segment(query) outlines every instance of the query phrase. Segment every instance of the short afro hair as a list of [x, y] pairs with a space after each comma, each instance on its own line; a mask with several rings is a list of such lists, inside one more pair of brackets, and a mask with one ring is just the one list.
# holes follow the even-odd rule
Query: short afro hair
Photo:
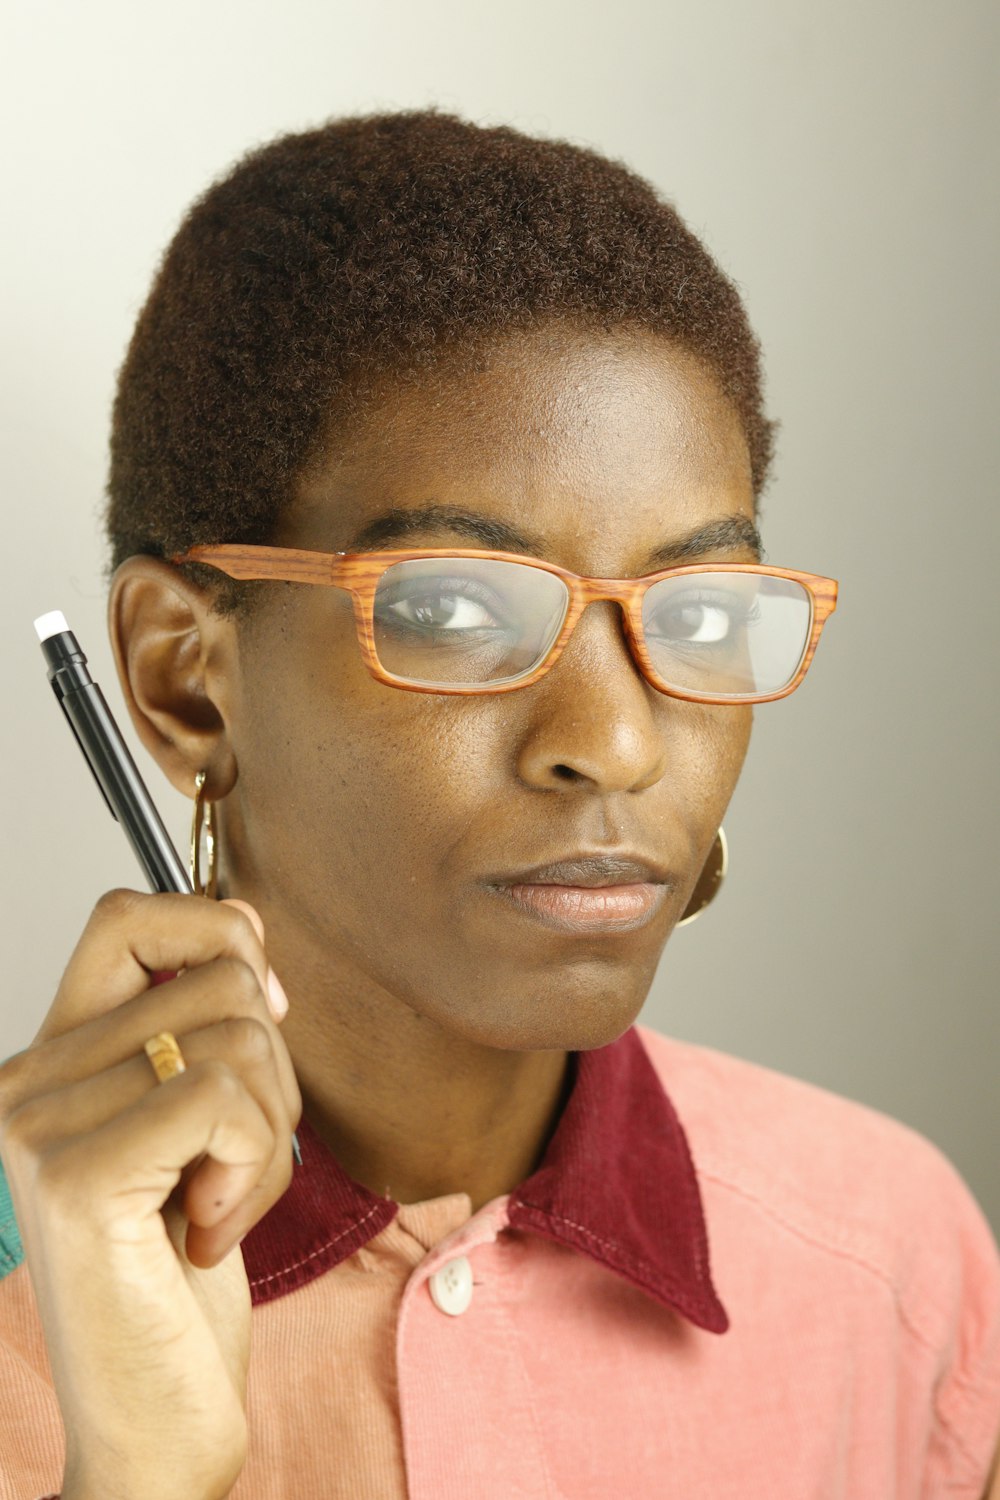
[[457, 346], [473, 347], [558, 319], [601, 331], [630, 325], [661, 332], [707, 363], [739, 416], [748, 444], [754, 493], [759, 497], [770, 465], [774, 426], [764, 415], [760, 350], [735, 287], [653, 186], [616, 161], [565, 142], [533, 138], [508, 127], [484, 128], [434, 109], [342, 118], [253, 150], [194, 203], [166, 252], [120, 370], [111, 434], [107, 518], [113, 568], [132, 553], [169, 556], [201, 542], [269, 542], [296, 483], [331, 427], [364, 412], [364, 399], [384, 377], [427, 369]]

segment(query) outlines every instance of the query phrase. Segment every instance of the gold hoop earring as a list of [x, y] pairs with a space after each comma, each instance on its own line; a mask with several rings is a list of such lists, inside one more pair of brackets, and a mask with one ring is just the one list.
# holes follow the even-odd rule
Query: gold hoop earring
[[720, 826], [703, 870], [697, 881], [688, 904], [682, 917], [677, 923], [677, 927], [691, 923], [714, 900], [728, 871], [728, 844], [724, 829]]
[[[215, 900], [217, 887], [217, 827], [215, 803], [207, 800], [204, 791], [207, 773], [203, 770], [197, 773], [195, 780], [195, 794], [190, 847], [189, 869], [194, 893]], [[201, 849], [203, 833], [204, 837], [207, 868], [203, 882], [201, 873]]]

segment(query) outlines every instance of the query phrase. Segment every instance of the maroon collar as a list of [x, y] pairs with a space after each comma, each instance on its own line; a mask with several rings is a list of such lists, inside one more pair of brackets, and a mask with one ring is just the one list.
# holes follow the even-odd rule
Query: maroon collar
[[[571, 1055], [575, 1071], [572, 1091], [539, 1168], [509, 1195], [509, 1228], [538, 1234], [590, 1257], [708, 1332], [725, 1333], [730, 1323], [710, 1279], [707, 1238], [701, 1198], [686, 1136], [635, 1026], [611, 1045]], [[378, 1235], [396, 1217], [398, 1203], [378, 1196], [350, 1178], [302, 1116], [297, 1131], [303, 1160], [284, 1195], [245, 1237], [242, 1246], [254, 1306], [283, 1296], [331, 1269]]]

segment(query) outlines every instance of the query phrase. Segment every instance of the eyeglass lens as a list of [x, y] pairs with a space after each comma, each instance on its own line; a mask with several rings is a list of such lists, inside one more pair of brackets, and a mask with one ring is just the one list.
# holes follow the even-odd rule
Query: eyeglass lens
[[[512, 682], [531, 673], [545, 658], [559, 634], [569, 605], [569, 591], [560, 577], [537, 568], [490, 559], [440, 558], [410, 560], [391, 565], [378, 581], [374, 606], [376, 655], [387, 673], [426, 686], [471, 687]], [[643, 631], [653, 668], [666, 686], [721, 698], [778, 692], [793, 679], [807, 647], [812, 623], [812, 597], [799, 582], [761, 574], [706, 571], [663, 579], [646, 590], [642, 606]]]

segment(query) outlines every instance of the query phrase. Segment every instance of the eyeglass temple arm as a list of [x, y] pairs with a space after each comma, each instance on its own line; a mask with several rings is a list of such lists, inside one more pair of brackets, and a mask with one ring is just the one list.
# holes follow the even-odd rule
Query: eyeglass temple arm
[[177, 565], [199, 563], [213, 567], [238, 581], [284, 581], [344, 587], [340, 580], [338, 560], [348, 554], [340, 553], [327, 553], [291, 548], [281, 549], [280, 556], [274, 556], [274, 549], [263, 546], [227, 544], [218, 546], [198, 545], [170, 558], [170, 562]]

